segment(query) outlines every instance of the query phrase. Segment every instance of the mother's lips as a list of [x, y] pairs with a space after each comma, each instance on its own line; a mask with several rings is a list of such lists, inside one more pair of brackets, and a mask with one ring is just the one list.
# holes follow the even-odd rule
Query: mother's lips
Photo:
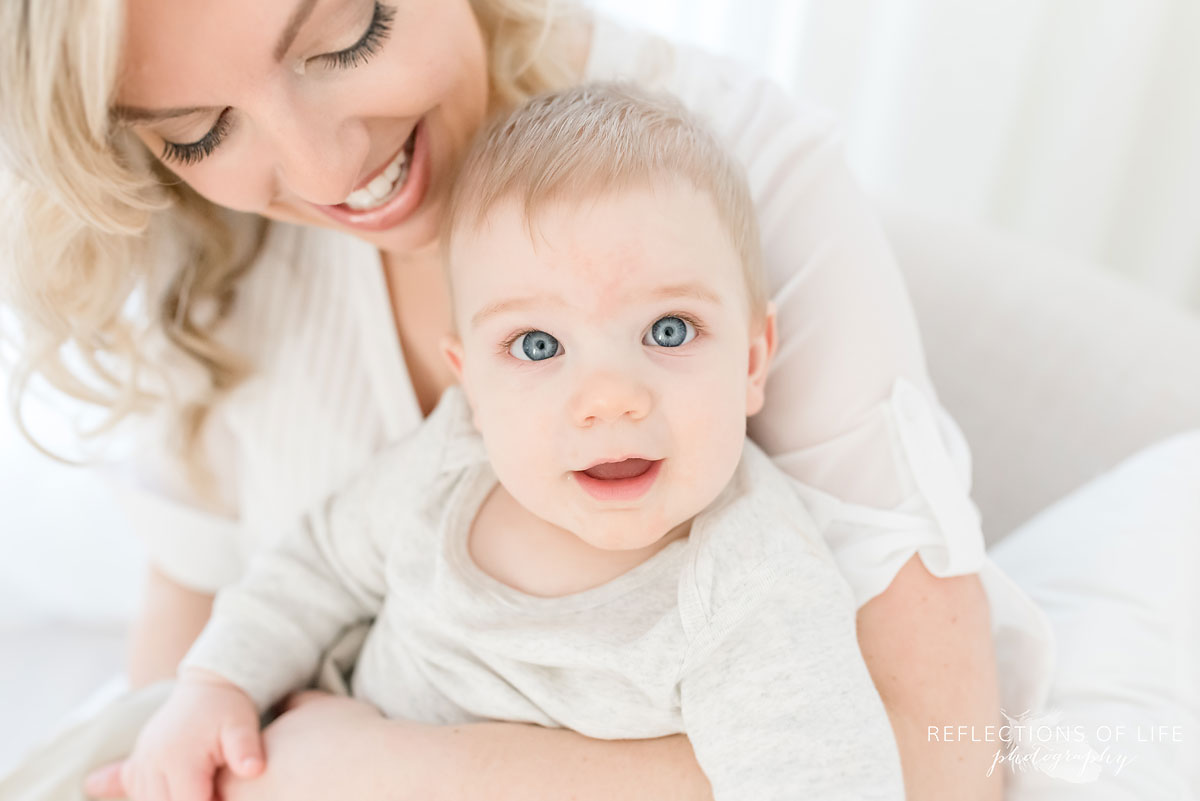
[[412, 135], [412, 151], [408, 161], [408, 174], [403, 183], [391, 198], [376, 207], [356, 211], [343, 205], [311, 205], [338, 223], [351, 229], [366, 232], [380, 232], [388, 230], [403, 223], [421, 207], [431, 182], [432, 163], [430, 142], [426, 124], [423, 118], [417, 125]]
[[415, 126], [400, 147], [383, 163], [368, 173], [356, 186], [351, 195], [367, 190], [373, 182], [395, 164], [406, 166], [411, 157], [412, 146], [415, 142], [416, 127]]

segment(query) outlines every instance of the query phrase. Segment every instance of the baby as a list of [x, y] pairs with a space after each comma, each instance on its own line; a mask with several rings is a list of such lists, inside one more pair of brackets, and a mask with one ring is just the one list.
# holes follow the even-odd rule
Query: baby
[[259, 713], [312, 680], [322, 651], [355, 622], [375, 619], [353, 674], [353, 693], [393, 717], [438, 724], [497, 719], [573, 729], [594, 738], [647, 738], [686, 732], [717, 799], [901, 799], [903, 794], [898, 755], [884, 708], [857, 648], [854, 605], [795, 483], [746, 437], [746, 418], [760, 410], [775, 340], [774, 312], [766, 298], [753, 208], [743, 176], [710, 135], [673, 102], [614, 86], [586, 86], [536, 98], [483, 131], [462, 166], [450, 204], [444, 241], [456, 332], [444, 341], [444, 356], [458, 380], [419, 429], [384, 453], [360, 479], [309, 517], [305, 526], [255, 563], [243, 582], [219, 594], [211, 621], [183, 663], [176, 688], [142, 733], [125, 771], [132, 798], [210, 799], [215, 769], [260, 770]]

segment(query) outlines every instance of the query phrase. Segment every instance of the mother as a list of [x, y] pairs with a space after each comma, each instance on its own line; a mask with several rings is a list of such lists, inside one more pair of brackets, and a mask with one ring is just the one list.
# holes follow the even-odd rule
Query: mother
[[[439, 262], [438, 227], [456, 160], [485, 116], [542, 89], [589, 79], [627, 78], [681, 95], [745, 162], [761, 217], [769, 276], [781, 323], [779, 359], [751, 434], [790, 474], [844, 501], [845, 516], [829, 528], [830, 544], [859, 601], [859, 641], [898, 735], [909, 798], [1000, 798], [1000, 779], [985, 779], [993, 745], [929, 742], [928, 725], [993, 725], [999, 705], [987, 599], [977, 574], [985, 560], [961, 437], [936, 402], [905, 291], [881, 233], [850, 179], [826, 118], [790, 103], [772, 86], [713, 57], [671, 45], [547, 0], [205, 0], [78, 0], [41, 3], [8, 1], [0, 12], [3, 152], [13, 172], [4, 240], [14, 243], [15, 302], [25, 326], [25, 367], [70, 393], [110, 405], [116, 418], [154, 406], [181, 438], [153, 428], [139, 454], [133, 505], [154, 557], [129, 671], [135, 685], [169, 674], [208, 616], [213, 591], [237, 577], [247, 557], [355, 471], [375, 451], [419, 422], [451, 380], [435, 346], [450, 321]], [[352, 700], [326, 698], [296, 707], [267, 732], [272, 766], [261, 779], [227, 783], [228, 797], [413, 797], [563, 798], [703, 798], [709, 791], [684, 736], [644, 742], [598, 742], [567, 732], [503, 722], [447, 729], [382, 720]], [[86, 357], [64, 362], [70, 348]]]

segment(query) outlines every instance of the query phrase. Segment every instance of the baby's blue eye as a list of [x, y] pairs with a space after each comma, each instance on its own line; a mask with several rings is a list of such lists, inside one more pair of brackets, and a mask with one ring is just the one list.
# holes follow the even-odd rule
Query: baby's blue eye
[[544, 331], [530, 331], [518, 336], [513, 342], [509, 351], [511, 355], [518, 359], [532, 361], [541, 361], [555, 356], [559, 349], [559, 343], [554, 337]]
[[673, 348], [678, 347], [692, 340], [697, 333], [691, 323], [681, 318], [673, 316], [668, 316], [659, 319], [652, 326], [646, 337], [652, 341], [643, 341], [644, 344]]

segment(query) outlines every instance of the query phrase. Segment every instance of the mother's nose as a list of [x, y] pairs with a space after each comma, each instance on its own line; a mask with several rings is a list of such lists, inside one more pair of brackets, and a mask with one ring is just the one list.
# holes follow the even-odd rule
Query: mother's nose
[[342, 203], [354, 188], [360, 175], [371, 166], [364, 163], [369, 151], [369, 137], [362, 127], [321, 109], [292, 107], [286, 114], [279, 114], [272, 121], [272, 129], [267, 146], [275, 165], [275, 176], [279, 190], [318, 205], [334, 205]]
[[569, 401], [569, 412], [574, 423], [581, 427], [590, 427], [598, 423], [609, 423], [624, 419], [638, 421], [645, 418], [651, 410], [653, 402], [652, 394], [647, 386], [634, 376], [627, 373], [609, 370], [593, 372], [580, 381]]

